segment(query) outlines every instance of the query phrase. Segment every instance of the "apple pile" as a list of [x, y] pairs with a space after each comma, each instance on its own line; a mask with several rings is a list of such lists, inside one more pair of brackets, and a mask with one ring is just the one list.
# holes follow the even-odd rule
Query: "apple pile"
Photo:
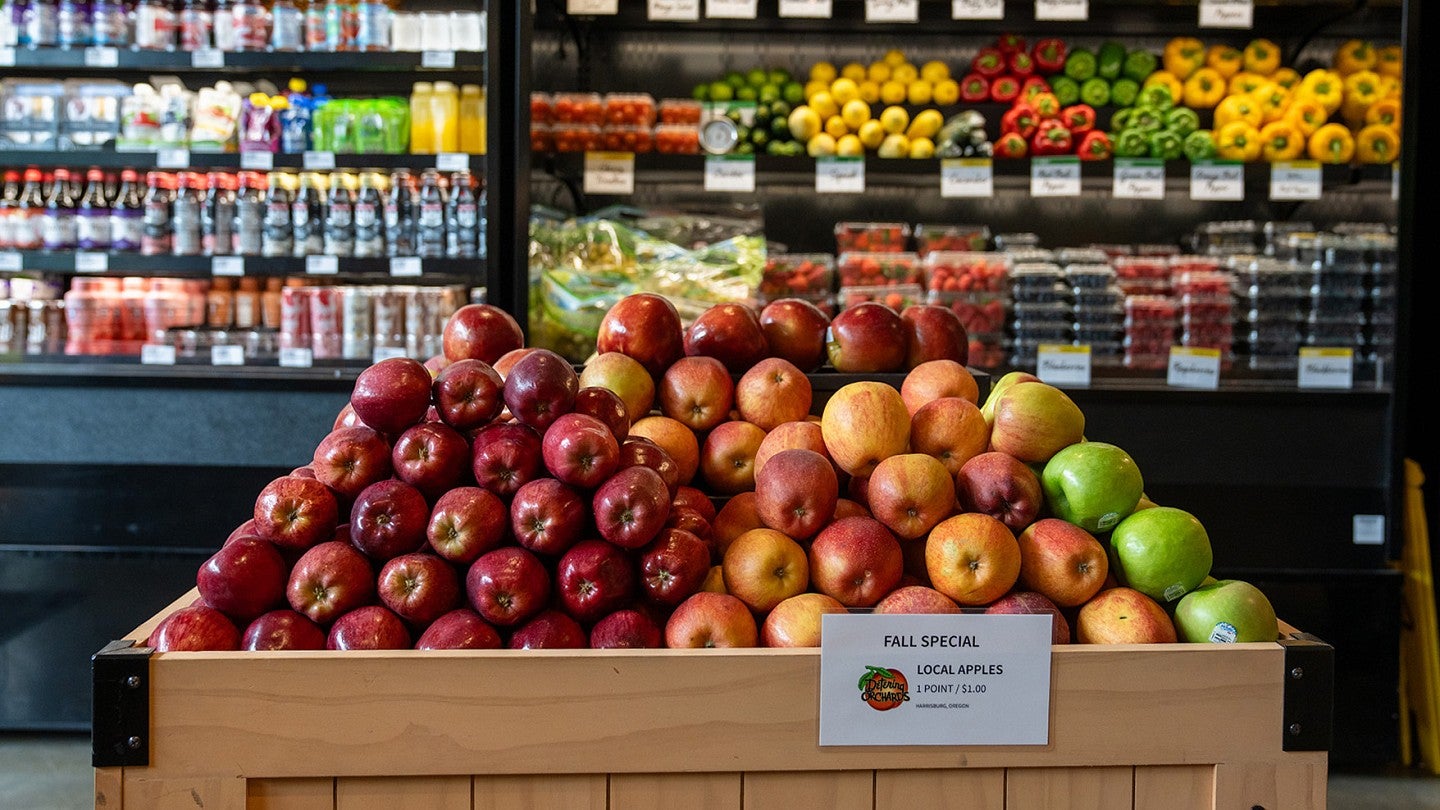
[[[776, 301], [760, 314], [734, 303], [711, 307], [686, 330], [665, 298], [641, 293], [619, 301], [600, 325], [597, 356], [579, 373], [556, 353], [526, 347], [514, 318], [494, 307], [473, 304], [458, 311], [444, 328], [443, 357], [385, 360], [361, 372], [348, 403], [307, 464], [272, 482], [258, 495], [252, 515], [196, 574], [200, 600], [165, 617], [148, 640], [156, 650], [416, 649], [816, 646], [822, 614], [862, 607], [890, 613], [1049, 613], [1057, 642], [1112, 642], [1188, 641], [1273, 640], [1276, 620], [1264, 595], [1244, 582], [1205, 583], [1212, 562], [1208, 537], [1193, 515], [1148, 502], [1135, 461], [1115, 446], [1084, 440], [1084, 416], [1064, 393], [1025, 374], [1006, 375], [980, 407], [978, 386], [963, 364], [966, 338], [953, 313], [937, 306], [899, 314], [878, 304], [855, 307], [830, 322], [802, 300]], [[855, 370], [910, 369], [900, 388], [872, 380], [844, 385], [815, 417], [809, 376], [828, 357], [833, 366]], [[717, 512], [711, 496], [730, 496]]]

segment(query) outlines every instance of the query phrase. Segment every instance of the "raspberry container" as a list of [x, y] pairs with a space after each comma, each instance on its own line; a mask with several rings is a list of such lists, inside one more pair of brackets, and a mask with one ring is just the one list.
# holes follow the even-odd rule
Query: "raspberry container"
[[918, 253], [923, 257], [935, 251], [987, 251], [990, 239], [990, 231], [986, 225], [943, 225], [922, 223], [915, 226], [914, 231]]
[[1005, 254], [997, 252], [972, 252], [936, 251], [923, 256], [927, 288], [932, 291], [951, 293], [980, 292], [998, 293], [1007, 290], [1011, 265], [1010, 258]]
[[903, 252], [870, 252], [852, 251], [840, 254], [838, 261], [838, 272], [839, 282], [842, 287], [863, 287], [893, 285], [919, 285], [923, 279], [919, 258], [916, 254]]
[[607, 125], [602, 129], [601, 138], [602, 148], [609, 151], [613, 151], [637, 153], [647, 153], [653, 150], [653, 137], [651, 127], [640, 125], [622, 124], [624, 125]]
[[842, 286], [838, 294], [840, 309], [848, 308], [862, 303], [871, 302], [884, 304], [898, 313], [908, 306], [925, 302], [925, 295], [919, 284]]
[[835, 261], [833, 255], [821, 253], [799, 253], [795, 254], [771, 253], [767, 257], [759, 292], [762, 300], [767, 301], [786, 297], [829, 296], [834, 287], [835, 271]]
[[700, 154], [699, 126], [692, 124], [676, 124], [662, 123], [655, 128], [653, 139], [656, 152], [668, 154]]
[[1112, 266], [1116, 273], [1118, 286], [1127, 294], [1166, 293], [1170, 288], [1170, 271], [1167, 261], [1163, 257], [1147, 256], [1117, 257], [1112, 260]]
[[928, 303], [949, 308], [958, 316], [972, 338], [982, 335], [989, 335], [997, 338], [1003, 332], [1007, 319], [1009, 307], [1008, 299], [1001, 293], [960, 293], [937, 291], [931, 290], [927, 298]]
[[842, 222], [836, 224], [834, 231], [838, 253], [844, 253], [849, 251], [898, 253], [906, 250], [910, 229], [907, 224], [888, 222]]
[[603, 102], [603, 122], [607, 125], [631, 125], [649, 128], [654, 126], [656, 119], [656, 105], [653, 96], [647, 93], [610, 93], [605, 96]]
[[559, 124], [585, 124], [602, 125], [605, 120], [605, 110], [602, 98], [598, 93], [557, 93], [552, 96], [552, 122]]
[[1168, 244], [1150, 243], [1142, 243], [1135, 246], [1134, 255], [1144, 257], [1168, 257], [1174, 255], [1178, 255], [1181, 251], [1177, 246]]
[[558, 152], [579, 152], [598, 150], [602, 141], [602, 131], [599, 126], [592, 124], [565, 123], [553, 125], [550, 130], [554, 150]]
[[689, 124], [698, 126], [701, 122], [703, 114], [703, 106], [701, 102], [689, 99], [665, 99], [660, 102], [658, 110], [659, 121], [663, 124]]
[[1225, 263], [1218, 257], [1189, 254], [1171, 255], [1167, 260], [1167, 262], [1172, 278], [1177, 279], [1187, 273], [1214, 272], [1220, 271]]

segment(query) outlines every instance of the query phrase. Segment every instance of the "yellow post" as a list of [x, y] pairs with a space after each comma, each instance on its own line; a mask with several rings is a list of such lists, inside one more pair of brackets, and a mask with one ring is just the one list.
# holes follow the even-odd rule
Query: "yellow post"
[[1405, 463], [1406, 493], [1404, 516], [1404, 540], [1401, 562], [1404, 577], [1400, 659], [1401, 667], [1401, 728], [1402, 758], [1408, 765], [1411, 760], [1412, 743], [1417, 746], [1421, 765], [1432, 774], [1440, 775], [1440, 628], [1438, 628], [1428, 532], [1422, 490], [1424, 476], [1419, 464], [1407, 459]]

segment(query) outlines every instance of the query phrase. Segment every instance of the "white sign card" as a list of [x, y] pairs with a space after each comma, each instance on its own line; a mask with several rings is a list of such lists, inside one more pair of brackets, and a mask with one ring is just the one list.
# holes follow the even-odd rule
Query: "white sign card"
[[338, 258], [335, 256], [308, 256], [306, 259], [306, 273], [314, 275], [333, 275], [338, 273]]
[[831, 17], [833, 12], [833, 5], [832, 0], [779, 0], [778, 15], [783, 18], [804, 18], [827, 19]]
[[16, 63], [16, 49], [13, 47], [4, 47], [0, 49], [0, 67], [13, 67]]
[[1081, 196], [1081, 170], [1079, 157], [1060, 157], [1048, 158], [1043, 157], [1031, 159], [1031, 197], [1064, 197]]
[[140, 362], [145, 365], [174, 365], [176, 360], [176, 350], [173, 345], [157, 344], [145, 344], [141, 346]]
[[1354, 350], [1350, 348], [1320, 347], [1301, 347], [1298, 354], [1298, 365], [1297, 386], [1303, 388], [1351, 389], [1354, 385]]
[[1292, 162], [1276, 162], [1271, 165], [1270, 199], [1292, 201], [1320, 199], [1322, 192], [1322, 176], [1320, 164], [1314, 161], [1296, 161]]
[[1218, 349], [1191, 347], [1171, 347], [1167, 375], [1167, 385], [1178, 387], [1216, 390], [1219, 386], [1221, 354]]
[[1004, 20], [1005, 8], [1005, 0], [952, 0], [952, 19], [962, 20]]
[[421, 67], [431, 69], [453, 69], [456, 63], [454, 51], [424, 51], [421, 56]]
[[1035, 20], [1040, 21], [1083, 21], [1088, 19], [1088, 0], [1036, 0], [1035, 7]]
[[1069, 385], [1088, 386], [1091, 382], [1091, 369], [1092, 361], [1091, 348], [1087, 345], [1051, 344], [1042, 344], [1037, 347], [1037, 369], [1036, 374], [1042, 382], [1054, 385]]
[[986, 158], [951, 158], [941, 160], [941, 196], [945, 198], [990, 198], [994, 195], [992, 159]]
[[156, 154], [156, 167], [166, 169], [177, 169], [190, 167], [190, 152], [185, 149], [161, 149]]
[[465, 153], [441, 153], [436, 156], [436, 170], [443, 172], [467, 171], [471, 168], [470, 155]]
[[192, 52], [191, 62], [192, 68], [203, 69], [214, 69], [223, 68], [225, 64], [224, 52], [214, 48], [203, 48]]
[[76, 272], [85, 273], [100, 273], [108, 271], [108, 254], [95, 252], [75, 252], [74, 257], [74, 268]]
[[1354, 514], [1352, 518], [1352, 543], [1356, 545], [1383, 545], [1385, 538], [1385, 514]]
[[728, 19], [755, 19], [758, 11], [758, 0], [706, 0], [706, 14], [707, 18]]
[[584, 172], [583, 189], [585, 193], [625, 195], [634, 193], [634, 154], [626, 152], [586, 152], [584, 162]]
[[1165, 169], [1163, 160], [1151, 159], [1118, 158], [1114, 162], [1114, 170], [1112, 196], [1117, 199], [1138, 199], [1159, 200], [1165, 197]]
[[1254, 0], [1200, 0], [1198, 26], [1214, 28], [1249, 29], [1253, 27]]
[[244, 365], [244, 353], [242, 345], [232, 344], [212, 345], [211, 350], [211, 364], [215, 366], [237, 366]]
[[918, 22], [919, 8], [919, 0], [866, 0], [866, 22], [894, 22], [911, 23]]
[[240, 153], [240, 167], [245, 170], [258, 171], [271, 171], [274, 166], [274, 154], [267, 151], [249, 151]]
[[422, 275], [422, 260], [418, 257], [392, 257], [389, 262], [390, 276], [395, 277], [418, 277]]
[[290, 368], [310, 368], [313, 364], [313, 350], [306, 347], [287, 347], [279, 349], [279, 366]]
[[110, 68], [117, 67], [119, 62], [119, 50], [114, 47], [93, 47], [86, 47], [83, 56], [84, 66], [89, 67]]
[[705, 161], [704, 191], [753, 193], [755, 189], [756, 176], [755, 169], [755, 158], [751, 155], [716, 155], [707, 157]]
[[822, 615], [819, 739], [820, 746], [921, 745], [1046, 745], [1049, 741], [1049, 723], [1052, 617], [1048, 615], [890, 615], [837, 613]]
[[820, 193], [863, 193], [865, 189], [865, 166], [864, 159], [860, 157], [822, 157], [816, 159], [815, 192]]
[[327, 151], [306, 151], [303, 155], [302, 161], [304, 170], [330, 170], [336, 167], [335, 153]]
[[618, 0], [567, 0], [567, 13], [573, 15], [613, 15], [618, 14]]
[[5, 271], [16, 272], [23, 269], [23, 259], [20, 253], [12, 251], [0, 253], [0, 271]]
[[648, 19], [654, 21], [695, 21], [699, 19], [700, 9], [700, 0], [648, 0]]
[[1195, 200], [1228, 201], [1240, 201], [1244, 199], [1244, 165], [1237, 161], [1202, 161], [1191, 165], [1190, 199]]
[[214, 277], [234, 277], [243, 276], [245, 263], [243, 257], [237, 256], [214, 256], [212, 260], [211, 272]]

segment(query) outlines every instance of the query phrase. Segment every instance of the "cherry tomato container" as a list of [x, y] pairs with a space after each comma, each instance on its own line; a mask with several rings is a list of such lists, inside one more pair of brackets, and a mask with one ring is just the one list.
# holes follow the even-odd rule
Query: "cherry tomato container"
[[663, 124], [690, 124], [698, 126], [701, 122], [703, 114], [703, 106], [701, 102], [689, 99], [664, 99], [659, 104], [658, 111], [659, 121]]
[[838, 254], [853, 251], [886, 252], [904, 252], [907, 248], [910, 229], [908, 225], [902, 223], [872, 222], [840, 222], [834, 228]]
[[659, 153], [674, 154], [700, 154], [699, 126], [692, 124], [683, 124], [661, 123], [655, 128], [653, 136], [655, 151]]
[[652, 151], [654, 146], [652, 130], [649, 126], [645, 126], [629, 124], [619, 125], [607, 125], [603, 129], [601, 135], [602, 148], [608, 151], [613, 151], [637, 153], [647, 153]]
[[917, 251], [923, 258], [934, 251], [984, 251], [988, 249], [990, 240], [990, 231], [986, 225], [942, 225], [921, 223], [914, 227]]
[[602, 142], [602, 131], [600, 127], [593, 124], [580, 124], [568, 123], [553, 125], [550, 130], [554, 150], [558, 152], [581, 152], [599, 150]]
[[908, 306], [925, 302], [925, 293], [918, 284], [842, 286], [838, 294], [840, 309], [852, 307], [862, 303], [871, 302], [884, 304], [898, 313]]
[[767, 258], [759, 291], [762, 300], [767, 301], [789, 297], [830, 296], [834, 288], [835, 272], [835, 258], [829, 254], [819, 253], [770, 253]]
[[530, 112], [532, 124], [547, 124], [552, 122], [554, 114], [553, 99], [550, 94], [542, 92], [532, 92], [530, 96]]
[[653, 96], [647, 93], [610, 93], [605, 96], [603, 102], [604, 124], [609, 125], [625, 124], [652, 128], [656, 120], [656, 104]]
[[556, 93], [552, 98], [552, 122], [559, 124], [587, 124], [600, 125], [605, 122], [605, 111], [601, 95], [594, 93]]

